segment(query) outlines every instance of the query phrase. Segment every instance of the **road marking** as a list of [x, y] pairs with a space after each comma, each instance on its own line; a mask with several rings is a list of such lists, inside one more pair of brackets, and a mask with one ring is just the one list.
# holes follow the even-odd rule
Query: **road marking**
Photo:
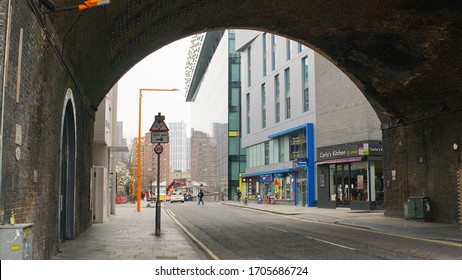
[[328, 244], [342, 248], [351, 250], [355, 251], [356, 249], [342, 245], [328, 241], [324, 240], [309, 236], [305, 236], [306, 238], [314, 240]]
[[[451, 241], [440, 240], [424, 238], [398, 234], [397, 233], [383, 232], [371, 229], [339, 224], [335, 223], [327, 222], [311, 219], [305, 219], [273, 212], [270, 212], [258, 209], [246, 207], [241, 207], [241, 209], [263, 213], [276, 216], [284, 217], [290, 219], [304, 222], [308, 223], [328, 225], [331, 226], [347, 228], [356, 230], [389, 236], [404, 238], [408, 239], [421, 241], [446, 245], [456, 247], [462, 247], [462, 243]], [[228, 205], [234, 207], [238, 206]], [[225, 203], [221, 205], [226, 205]]]
[[218, 257], [199, 240], [190, 232], [175, 218], [175, 214], [169, 209], [164, 208], [167, 213], [183, 231], [198, 245], [214, 260], [220, 260]]
[[276, 230], [283, 232], [288, 233], [288, 231], [274, 227], [270, 226], [266, 226], [266, 227]]

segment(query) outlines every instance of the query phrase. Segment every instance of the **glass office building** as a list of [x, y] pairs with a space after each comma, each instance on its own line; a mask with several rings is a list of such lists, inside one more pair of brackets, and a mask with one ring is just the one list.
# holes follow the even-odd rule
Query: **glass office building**
[[245, 152], [241, 147], [240, 117], [241, 113], [240, 100], [240, 55], [235, 50], [235, 36], [233, 31], [216, 31], [198, 35], [194, 39], [190, 50], [187, 71], [187, 101], [192, 102], [191, 107], [191, 181], [199, 183], [210, 193], [217, 192], [226, 194], [229, 199], [234, 199], [239, 185], [239, 174], [245, 171]]

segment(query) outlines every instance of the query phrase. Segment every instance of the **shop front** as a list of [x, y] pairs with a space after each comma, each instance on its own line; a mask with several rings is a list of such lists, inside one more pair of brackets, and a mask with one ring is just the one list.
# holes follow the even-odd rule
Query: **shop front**
[[243, 187], [246, 189], [242, 192], [247, 194], [250, 200], [257, 199], [258, 195], [262, 198], [262, 202], [265, 203], [268, 197], [272, 203], [283, 204], [293, 204], [294, 198], [294, 190], [292, 184], [294, 182], [291, 170], [278, 170], [270, 173], [258, 174], [244, 174], [242, 177]]
[[318, 207], [325, 208], [348, 207], [353, 210], [371, 210], [383, 208], [383, 180], [382, 145], [380, 141], [365, 141], [318, 148], [317, 153], [318, 159], [317, 163], [318, 175], [317, 179], [318, 201]]

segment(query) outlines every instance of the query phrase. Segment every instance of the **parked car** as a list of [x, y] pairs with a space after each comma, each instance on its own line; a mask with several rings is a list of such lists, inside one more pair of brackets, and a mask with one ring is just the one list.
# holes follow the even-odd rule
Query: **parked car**
[[171, 203], [176, 202], [180, 202], [184, 203], [184, 195], [182, 193], [178, 192], [173, 192], [170, 197], [170, 201]]

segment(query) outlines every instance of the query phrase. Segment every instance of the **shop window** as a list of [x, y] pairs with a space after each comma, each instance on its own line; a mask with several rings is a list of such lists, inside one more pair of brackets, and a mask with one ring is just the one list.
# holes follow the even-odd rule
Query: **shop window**
[[351, 175], [350, 181], [352, 194], [351, 192], [351, 201], [369, 201], [368, 180], [367, 161], [361, 162], [351, 163]]
[[375, 175], [373, 181], [371, 181], [371, 193], [375, 193], [375, 198], [377, 208], [382, 209], [383, 209], [384, 205], [384, 195], [383, 174], [383, 162], [381, 161], [372, 161], [371, 164], [371, 174]]

